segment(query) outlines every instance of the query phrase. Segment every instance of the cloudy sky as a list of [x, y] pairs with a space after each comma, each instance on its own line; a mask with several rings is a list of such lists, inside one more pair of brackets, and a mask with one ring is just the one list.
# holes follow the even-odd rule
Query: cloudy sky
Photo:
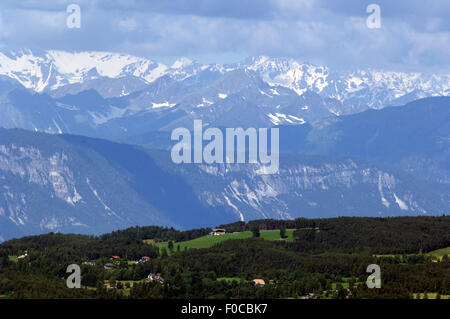
[[[0, 0], [0, 48], [4, 50], [21, 48], [40, 49], [87, 50], [122, 52], [155, 59], [167, 63], [182, 55], [206, 63], [223, 63], [241, 60], [249, 56], [262, 55], [277, 57], [292, 57], [300, 60], [340, 68], [354, 68], [367, 67], [416, 71], [437, 70], [446, 72], [450, 71], [450, 1], [441, 0], [235, 0], [38, 0]], [[81, 29], [70, 29], [66, 27], [67, 6], [73, 3], [81, 7]], [[367, 5], [377, 3], [381, 9], [381, 29], [371, 29], [367, 27]]]

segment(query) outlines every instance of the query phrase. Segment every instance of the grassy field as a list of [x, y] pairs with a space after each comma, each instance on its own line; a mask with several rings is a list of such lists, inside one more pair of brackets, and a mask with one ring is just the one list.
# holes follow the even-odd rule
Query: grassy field
[[[195, 248], [208, 248], [214, 245], [227, 240], [252, 238], [252, 232], [247, 231], [245, 232], [227, 233], [227, 234], [215, 236], [209, 236], [209, 235], [197, 238], [189, 241], [179, 242], [174, 243], [174, 251], [176, 251], [179, 244], [180, 250], [184, 250], [186, 246], [188, 249]], [[268, 231], [260, 230], [260, 237], [264, 239], [273, 241], [280, 240], [280, 230], [266, 230]], [[166, 242], [156, 243], [152, 240], [145, 240], [146, 243], [152, 244], [156, 244], [160, 249], [164, 248], [168, 249], [168, 243]], [[282, 240], [289, 242], [293, 242], [293, 235], [294, 229], [287, 229], [286, 234], [287, 238]]]
[[14, 262], [17, 263], [18, 261], [18, 256], [8, 256], [8, 258], [10, 262]]
[[[444, 255], [448, 255], [450, 258], [450, 247], [445, 247], [447, 248], [444, 248], [425, 253], [425, 256], [430, 256], [437, 257], [437, 259], [441, 260]], [[415, 254], [397, 254], [399, 255], [393, 254], [383, 254], [381, 255], [374, 255], [377, 257], [393, 257], [405, 255], [406, 256], [411, 256]]]
[[[424, 293], [414, 293], [413, 296], [414, 299], [424, 299]], [[437, 293], [427, 293], [428, 299], [436, 299]], [[441, 295], [440, 298], [443, 299], [450, 299], [450, 295]]]
[[437, 257], [439, 259], [443, 259], [441, 258], [445, 255], [448, 255], [450, 258], [450, 247], [445, 247], [447, 248], [444, 248], [429, 252], [429, 253], [426, 254], [429, 255]]

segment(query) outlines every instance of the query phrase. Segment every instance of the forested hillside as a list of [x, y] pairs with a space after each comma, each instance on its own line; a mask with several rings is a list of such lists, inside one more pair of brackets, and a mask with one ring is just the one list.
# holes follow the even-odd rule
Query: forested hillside
[[[49, 234], [10, 240], [0, 245], [0, 296], [7, 298], [31, 297], [36, 298], [222, 298], [299, 298], [307, 296], [315, 298], [412, 298], [415, 293], [432, 293], [444, 297], [450, 294], [450, 265], [448, 255], [437, 255], [429, 252], [450, 246], [450, 216], [435, 217], [352, 218], [277, 220], [260, 220], [247, 223], [237, 223], [219, 226], [231, 233], [252, 230], [253, 238], [234, 240], [227, 240], [209, 248], [180, 250], [178, 243], [207, 235], [212, 229], [200, 229], [181, 232], [171, 228], [155, 227], [135, 227], [99, 236]], [[66, 269], [69, 264], [81, 265], [82, 289], [68, 289], [65, 285]], [[368, 274], [365, 270], [369, 264], [377, 264], [381, 266], [382, 289], [368, 289], [365, 284]], [[294, 242], [285, 241], [282, 236], [277, 240], [270, 241], [259, 238], [259, 231], [294, 228]], [[159, 242], [169, 242], [170, 253], [155, 246]], [[263, 279], [266, 285], [256, 285], [252, 282], [256, 278]]]

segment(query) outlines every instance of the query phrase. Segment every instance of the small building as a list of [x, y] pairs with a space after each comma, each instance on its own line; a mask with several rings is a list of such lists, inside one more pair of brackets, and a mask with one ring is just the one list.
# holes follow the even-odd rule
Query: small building
[[155, 281], [161, 284], [165, 283], [164, 282], [164, 278], [161, 275], [160, 273], [155, 273], [157, 274], [151, 273], [150, 273], [147, 278], [148, 279], [152, 281]]
[[110, 270], [115, 268], [115, 265], [112, 263], [107, 263], [104, 265], [104, 269]]
[[255, 286], [263, 286], [265, 285], [265, 281], [262, 279], [253, 279], [253, 282]]
[[29, 251], [25, 250], [22, 255], [18, 256], [17, 259], [22, 259], [28, 256], [28, 252]]
[[222, 235], [226, 233], [226, 230], [225, 229], [215, 228], [208, 234], [212, 236]]
[[83, 264], [88, 265], [95, 266], [96, 262], [96, 260], [91, 260], [83, 262]]
[[142, 263], [144, 263], [150, 261], [150, 257], [148, 256], [144, 256], [137, 262]]
[[118, 256], [112, 256], [112, 259], [115, 260], [120, 260], [120, 257]]

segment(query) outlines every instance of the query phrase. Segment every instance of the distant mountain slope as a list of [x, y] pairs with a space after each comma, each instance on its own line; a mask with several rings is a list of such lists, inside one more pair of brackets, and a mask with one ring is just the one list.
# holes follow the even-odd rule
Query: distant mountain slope
[[108, 98], [125, 96], [144, 88], [149, 84], [144, 80], [135, 76], [124, 76], [119, 78], [99, 77], [82, 82], [64, 86], [48, 92], [52, 97], [60, 98], [68, 94], [74, 95], [81, 92], [89, 90], [95, 90], [103, 97]]
[[[363, 160], [378, 164], [387, 164], [404, 170], [418, 177], [441, 183], [450, 183], [450, 97], [433, 97], [419, 100], [397, 107], [388, 107], [381, 110], [369, 110], [357, 114], [328, 118], [312, 125], [308, 122], [302, 125], [279, 125], [280, 133], [280, 149], [282, 153], [339, 157], [345, 156]], [[148, 132], [123, 139], [123, 141], [143, 145], [149, 148], [169, 149], [171, 144], [170, 139], [170, 132]]]
[[[183, 179], [159, 168], [147, 153], [135, 147], [81, 137], [49, 135], [18, 130], [0, 130], [0, 224], [0, 235], [4, 238], [26, 234], [53, 231], [96, 233], [138, 224], [155, 224], [182, 227], [197, 227], [217, 220], [230, 221], [230, 217], [218, 215], [214, 209], [206, 208], [196, 197], [190, 187]], [[186, 213], [186, 208], [190, 208], [194, 213], [192, 217]]]
[[433, 97], [415, 101], [400, 107], [389, 107], [378, 111], [372, 110], [348, 116], [343, 116], [314, 128], [310, 126], [283, 128], [280, 133], [281, 145], [282, 150], [305, 154], [315, 154], [329, 156], [348, 156], [367, 160], [377, 163], [384, 163], [396, 166], [420, 177], [450, 184], [450, 97]]
[[[323, 98], [311, 91], [299, 96], [290, 89], [282, 87], [272, 87], [264, 83], [254, 71], [237, 70], [223, 74], [217, 73], [205, 82], [197, 83], [190, 78], [183, 81], [177, 81], [168, 76], [162, 77], [138, 91], [115, 98], [104, 98], [94, 88], [72, 94], [70, 88], [65, 92], [69, 93], [60, 97], [52, 97], [46, 93], [36, 94], [24, 88], [6, 87], [4, 94], [0, 96], [0, 126], [7, 128], [21, 128], [52, 133], [67, 133], [114, 139], [122, 137], [144, 134], [150, 131], [169, 131], [177, 127], [192, 127], [194, 119], [202, 119], [206, 125], [229, 127], [243, 126], [248, 127], [269, 127], [277, 125], [302, 125], [308, 122], [318, 121], [336, 116], [331, 110], [337, 102]], [[106, 82], [120, 88], [120, 84], [111, 79]]]
[[398, 170], [346, 158], [338, 159], [294, 155], [281, 157], [280, 162], [280, 173], [272, 175], [258, 175], [258, 165], [175, 165], [166, 151], [149, 151], [138, 147], [79, 136], [65, 135], [51, 135], [20, 130], [0, 130], [0, 236], [5, 239], [17, 236], [53, 231], [85, 233], [98, 233], [135, 225], [170, 225], [182, 228], [192, 228], [240, 220], [263, 218], [325, 217], [347, 215], [378, 216], [437, 214], [445, 213], [450, 205], [450, 188], [446, 185], [424, 182]]

